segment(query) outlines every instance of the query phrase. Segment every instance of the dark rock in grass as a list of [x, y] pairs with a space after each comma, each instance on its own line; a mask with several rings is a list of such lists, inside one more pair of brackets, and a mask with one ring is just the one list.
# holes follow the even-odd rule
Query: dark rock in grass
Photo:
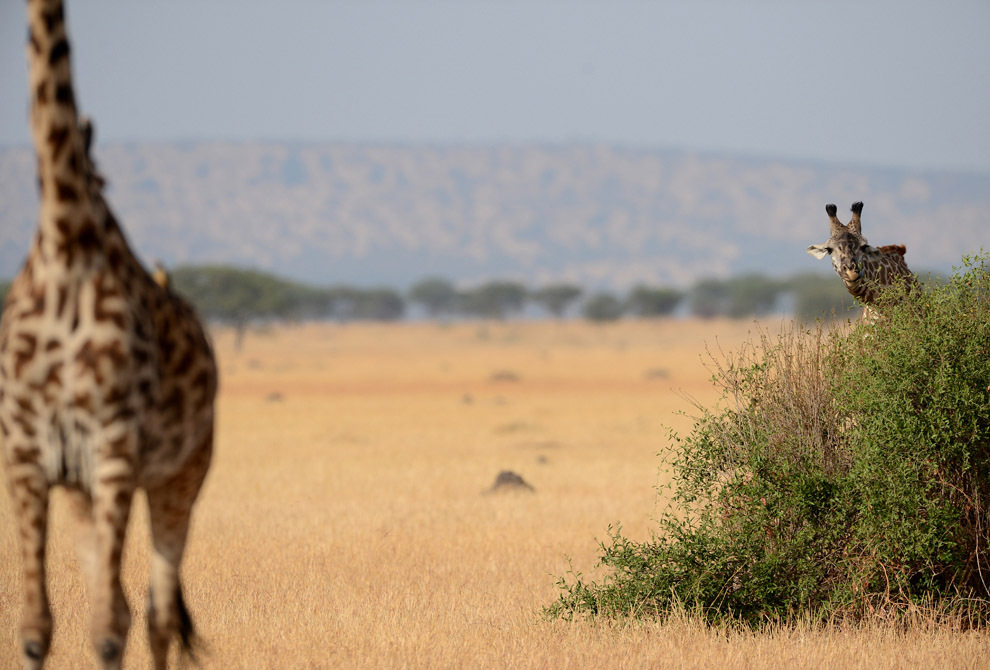
[[518, 474], [507, 470], [499, 472], [494, 483], [487, 493], [496, 493], [514, 491], [518, 491], [535, 492], [535, 489]]

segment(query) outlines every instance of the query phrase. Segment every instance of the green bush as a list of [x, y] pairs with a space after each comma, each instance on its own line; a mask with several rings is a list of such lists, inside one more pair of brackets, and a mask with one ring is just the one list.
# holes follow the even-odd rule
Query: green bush
[[685, 605], [713, 622], [740, 621], [752, 624], [808, 617], [826, 619], [896, 616], [927, 606], [981, 625], [990, 613], [990, 339], [990, 275], [982, 257], [971, 261], [949, 282], [909, 296], [893, 289], [882, 300], [883, 320], [873, 326], [794, 328], [773, 339], [765, 332], [730, 361], [713, 360], [713, 379], [724, 395], [716, 409], [703, 409], [691, 434], [683, 439], [673, 434], [671, 503], [658, 517], [659, 528], [647, 542], [634, 542], [614, 528], [601, 546], [602, 577], [593, 582], [576, 573], [560, 579], [560, 598], [546, 610], [550, 616], [619, 615], [662, 617]]

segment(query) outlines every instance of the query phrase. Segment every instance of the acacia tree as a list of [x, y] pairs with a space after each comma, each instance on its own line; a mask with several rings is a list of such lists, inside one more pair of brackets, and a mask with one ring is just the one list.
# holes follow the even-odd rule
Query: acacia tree
[[622, 317], [625, 311], [625, 306], [622, 301], [615, 296], [609, 293], [602, 292], [594, 295], [584, 304], [582, 312], [586, 319], [597, 322], [602, 322], [615, 321]]
[[730, 317], [737, 318], [752, 316], [764, 316], [772, 311], [783, 288], [780, 282], [760, 274], [754, 273], [736, 277], [727, 282], [728, 288], [728, 303], [727, 312]]
[[711, 318], [724, 313], [728, 294], [728, 289], [725, 282], [714, 278], [700, 279], [693, 287], [690, 294], [690, 306], [692, 314], [704, 318]]
[[353, 318], [376, 321], [395, 321], [401, 319], [405, 311], [405, 303], [400, 294], [393, 290], [386, 287], [379, 287], [355, 291], [354, 298]]
[[668, 315], [674, 310], [684, 297], [682, 293], [676, 289], [664, 287], [651, 287], [643, 285], [637, 285], [630, 293], [627, 299], [627, 306], [633, 314], [643, 317], [655, 317]]
[[461, 294], [459, 302], [462, 311], [470, 315], [488, 318], [505, 319], [509, 314], [521, 311], [525, 304], [527, 293], [525, 286], [517, 282], [505, 281], [493, 281]]
[[583, 292], [581, 288], [571, 284], [559, 283], [545, 286], [533, 292], [530, 296], [531, 300], [539, 305], [549, 312], [556, 318], [561, 318], [571, 304], [581, 296]]
[[793, 311], [795, 316], [803, 321], [810, 322], [822, 318], [829, 318], [832, 314], [850, 316], [848, 312], [855, 307], [855, 302], [841, 282], [834, 281], [834, 277], [821, 274], [809, 274], [792, 276], [788, 282], [788, 288], [793, 298]]
[[431, 318], [435, 318], [453, 311], [456, 305], [458, 296], [457, 290], [451, 282], [439, 277], [426, 277], [412, 286], [408, 293], [409, 300], [422, 305]]

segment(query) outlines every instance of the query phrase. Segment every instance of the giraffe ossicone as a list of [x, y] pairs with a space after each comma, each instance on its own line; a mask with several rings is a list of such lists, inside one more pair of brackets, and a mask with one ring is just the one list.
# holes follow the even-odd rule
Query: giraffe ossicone
[[217, 368], [206, 331], [190, 306], [153, 278], [137, 259], [103, 196], [104, 181], [91, 157], [92, 124], [77, 113], [62, 0], [27, 0], [31, 135], [36, 153], [40, 206], [38, 229], [22, 269], [10, 286], [0, 322], [0, 450], [22, 549], [23, 613], [21, 619], [21, 656], [23, 668], [41, 668], [48, 653], [53, 629], [45, 570], [49, 493], [56, 485], [68, 490], [90, 604], [90, 635], [96, 657], [104, 669], [120, 668], [132, 617], [120, 581], [120, 562], [133, 494], [139, 488], [146, 492], [152, 541], [151, 576], [147, 608], [148, 636], [155, 668], [165, 668], [169, 643], [176, 637], [190, 653], [196, 637], [182, 595], [180, 571], [192, 510], [212, 457]]
[[902, 281], [909, 290], [917, 285], [917, 280], [907, 265], [905, 259], [906, 247], [902, 245], [871, 246], [862, 233], [862, 220], [863, 202], [857, 201], [851, 207], [852, 216], [848, 224], [844, 224], [837, 218], [837, 205], [829, 204], [825, 207], [830, 226], [830, 236], [824, 243], [807, 246], [807, 252], [818, 259], [830, 256], [834, 271], [842, 280], [848, 292], [864, 305], [863, 321], [872, 322], [877, 320], [876, 305], [882, 291]]

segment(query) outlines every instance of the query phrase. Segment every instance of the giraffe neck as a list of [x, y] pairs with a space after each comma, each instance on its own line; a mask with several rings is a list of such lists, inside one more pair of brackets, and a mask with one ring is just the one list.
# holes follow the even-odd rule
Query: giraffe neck
[[96, 178], [87, 156], [85, 142], [77, 111], [71, 73], [70, 52], [61, 0], [28, 0], [29, 35], [27, 47], [31, 104], [31, 129], [38, 162], [38, 180], [41, 202], [37, 245], [43, 262], [72, 266], [84, 260], [102, 246], [105, 216], [92, 194]]

